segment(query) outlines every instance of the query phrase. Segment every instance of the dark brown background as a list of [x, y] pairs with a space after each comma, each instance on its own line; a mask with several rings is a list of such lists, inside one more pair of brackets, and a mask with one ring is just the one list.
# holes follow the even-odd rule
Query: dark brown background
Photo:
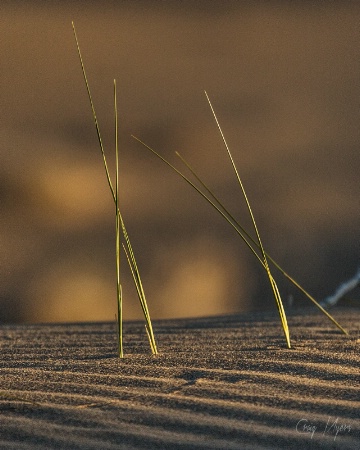
[[[153, 318], [216, 314], [258, 308], [273, 308], [273, 301], [264, 274], [252, 255], [226, 223], [179, 178], [130, 138], [132, 132], [181, 167], [173, 153], [177, 149], [187, 157], [249, 229], [247, 213], [203, 92], [208, 91], [238, 166], [267, 250], [318, 299], [330, 294], [340, 282], [352, 276], [358, 267], [360, 107], [360, 5], [356, 2], [240, 2], [204, 1], [43, 2], [0, 2], [0, 90], [1, 106], [0, 139], [0, 281], [1, 321], [19, 322], [105, 320], [114, 319], [116, 300], [114, 269], [114, 209], [106, 182], [70, 23], [75, 21], [109, 160], [113, 155], [113, 79], [117, 78], [119, 90], [121, 161], [121, 205], [142, 275]], [[124, 263], [125, 318], [138, 318], [141, 312]], [[277, 276], [284, 299], [293, 293], [299, 305], [302, 298]]]

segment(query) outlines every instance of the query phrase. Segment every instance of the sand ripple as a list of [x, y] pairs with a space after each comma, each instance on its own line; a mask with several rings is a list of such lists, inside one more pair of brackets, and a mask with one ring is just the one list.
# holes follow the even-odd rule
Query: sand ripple
[[115, 324], [100, 323], [12, 326], [4, 325], [0, 327], [2, 358], [0, 362], [0, 449], [193, 449], [360, 449], [359, 327], [360, 309], [334, 310], [337, 317], [351, 332], [350, 337], [343, 336], [322, 316], [310, 310], [290, 315], [289, 320], [294, 349], [286, 350], [276, 314], [251, 315], [157, 322], [155, 328], [161, 353], [158, 357], [150, 356], [142, 324], [129, 322], [126, 326], [125, 359], [121, 361], [116, 356]]

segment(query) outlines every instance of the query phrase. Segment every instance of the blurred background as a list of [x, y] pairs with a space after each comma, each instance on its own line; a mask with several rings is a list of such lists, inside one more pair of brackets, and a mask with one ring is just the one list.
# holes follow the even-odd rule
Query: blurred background
[[[332, 293], [341, 282], [353, 276], [359, 266], [360, 72], [360, 2], [272, 1], [265, 2], [215, 1], [30, 1], [2, 0], [0, 8], [0, 282], [1, 322], [113, 321], [116, 310], [114, 208], [106, 180], [71, 25], [74, 20], [112, 174], [114, 167], [113, 79], [117, 78], [120, 124], [121, 208], [135, 252], [153, 318], [197, 316], [276, 308], [263, 269], [229, 225], [185, 182], [129, 136], [136, 135], [183, 170], [174, 152], [181, 151], [247, 229], [252, 230], [246, 208], [203, 91], [208, 91], [246, 189], [266, 250], [292, 275], [319, 300]], [[142, 317], [128, 268], [123, 257], [124, 317], [129, 320]], [[292, 296], [299, 308], [310, 303], [274, 271], [285, 303]]]

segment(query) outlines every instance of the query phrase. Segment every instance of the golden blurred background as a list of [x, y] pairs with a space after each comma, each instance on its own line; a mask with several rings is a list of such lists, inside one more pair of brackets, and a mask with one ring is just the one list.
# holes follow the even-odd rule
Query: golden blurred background
[[[0, 137], [0, 322], [102, 321], [115, 319], [116, 305], [114, 238], [114, 208], [104, 172], [71, 25], [74, 19], [112, 173], [114, 152], [113, 79], [117, 79], [120, 122], [121, 207], [138, 262], [153, 318], [187, 317], [275, 307], [264, 271], [231, 227], [180, 178], [130, 137], [133, 133], [179, 167], [183, 167], [173, 152], [181, 151], [247, 228], [251, 229], [246, 208], [203, 91], [208, 91], [243, 180], [266, 250], [319, 300], [332, 293], [340, 282], [352, 276], [359, 265], [359, 174], [360, 162], [360, 3], [352, 2], [270, 1], [266, 2], [214, 1], [80, 1], [46, 2], [2, 0], [0, 8], [0, 84], [1, 106]], [[141, 312], [129, 272], [123, 257], [124, 318], [141, 318]], [[284, 301], [292, 295], [297, 306], [310, 304], [277, 274]]]

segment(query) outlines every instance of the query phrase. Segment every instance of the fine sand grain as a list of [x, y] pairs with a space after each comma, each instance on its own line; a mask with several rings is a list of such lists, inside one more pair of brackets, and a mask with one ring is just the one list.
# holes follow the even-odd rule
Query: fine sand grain
[[0, 449], [7, 449], [179, 449], [360, 449], [360, 393], [359, 380], [360, 308], [342, 308], [331, 311], [350, 332], [350, 337], [344, 336], [322, 315], [311, 309], [289, 313], [289, 322], [293, 349], [287, 350], [277, 314], [270, 313], [154, 322], [160, 355], [151, 357], [142, 322], [125, 324], [125, 359], [116, 358], [116, 325], [111, 323], [96, 323], [0, 326], [0, 339], [2, 350], [0, 388]]

